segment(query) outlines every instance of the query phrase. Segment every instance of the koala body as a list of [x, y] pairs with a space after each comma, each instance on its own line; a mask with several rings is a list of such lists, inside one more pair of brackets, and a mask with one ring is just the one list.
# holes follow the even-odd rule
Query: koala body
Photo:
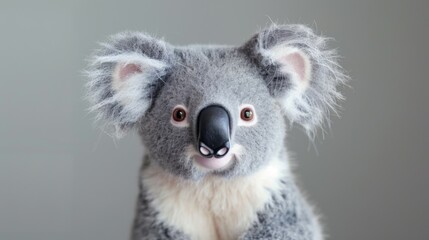
[[257, 34], [240, 47], [220, 46], [196, 46], [176, 47], [142, 33], [129, 32], [116, 35], [95, 54], [89, 70], [88, 96], [92, 104], [92, 110], [121, 132], [134, 128], [138, 130], [146, 150], [140, 176], [140, 189], [132, 239], [322, 239], [322, 232], [316, 217], [300, 193], [294, 181], [290, 168], [285, 144], [287, 119], [302, 125], [311, 134], [329, 115], [329, 111], [334, 110], [341, 95], [336, 88], [347, 79], [336, 61], [335, 51], [327, 49], [325, 38], [315, 35], [311, 29], [301, 25], [274, 25]]

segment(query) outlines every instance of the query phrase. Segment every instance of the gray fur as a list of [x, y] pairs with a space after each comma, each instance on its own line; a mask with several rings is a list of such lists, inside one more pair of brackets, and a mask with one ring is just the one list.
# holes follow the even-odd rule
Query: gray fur
[[[254, 67], [244, 53], [234, 48], [208, 48], [194, 47], [187, 49], [178, 49], [174, 52], [177, 57], [175, 66], [153, 105], [151, 109], [146, 113], [145, 120], [141, 122], [140, 131], [144, 144], [147, 148], [152, 159], [158, 162], [161, 166], [175, 174], [188, 178], [200, 179], [207, 174], [199, 171], [194, 164], [186, 161], [185, 147], [190, 144], [196, 145], [196, 122], [199, 111], [207, 105], [216, 104], [223, 106], [229, 111], [233, 121], [232, 130], [235, 142], [246, 146], [246, 150], [243, 157], [246, 161], [235, 162], [235, 166], [223, 171], [213, 173], [228, 177], [249, 174], [265, 163], [267, 159], [273, 158], [280, 151], [285, 132], [277, 129], [285, 129], [284, 122], [280, 113], [280, 109], [273, 98], [269, 97], [269, 93]], [[238, 107], [240, 103], [251, 103], [256, 107], [259, 118], [257, 126], [253, 128], [241, 128], [235, 127], [240, 114]], [[190, 119], [190, 128], [178, 128], [168, 123], [171, 116], [171, 109], [178, 104], [183, 104], [188, 107]], [[154, 141], [159, 136], [169, 136], [162, 138], [162, 142]], [[279, 128], [272, 128], [273, 124]]]
[[294, 182], [293, 179], [286, 179], [282, 181], [283, 189], [279, 195], [273, 195], [272, 201], [266, 205], [264, 211], [258, 213], [258, 219], [249, 230], [240, 237], [240, 240], [278, 239], [287, 240], [298, 240], [319, 239], [315, 236], [321, 237], [321, 230], [318, 222], [311, 210], [311, 209], [301, 195]]
[[[274, 25], [257, 34], [241, 47], [201, 46], [175, 47], [141, 33], [126, 33], [115, 36], [95, 54], [88, 72], [90, 79], [88, 86], [88, 97], [95, 112], [109, 124], [121, 129], [137, 127], [147, 151], [147, 164], [157, 164], [173, 175], [197, 181], [208, 175], [216, 175], [227, 178], [250, 175], [276, 157], [287, 161], [284, 140], [286, 136], [286, 117], [302, 125], [311, 133], [329, 116], [329, 110], [335, 110], [338, 100], [343, 99], [337, 89], [347, 78], [337, 63], [335, 52], [326, 48], [326, 38], [315, 35], [311, 29], [301, 25]], [[231, 167], [223, 170], [202, 171], [194, 165], [186, 154], [188, 145], [196, 146], [196, 122], [199, 111], [210, 104], [222, 105], [229, 112], [232, 119], [232, 142], [244, 145], [244, 153], [240, 161], [235, 160]], [[318, 230], [316, 219], [297, 189], [292, 179], [285, 179], [281, 198], [274, 196], [263, 212], [258, 213], [259, 220], [244, 234], [241, 239], [312, 239]], [[295, 96], [290, 92], [291, 86], [288, 74], [280, 74], [278, 65], [262, 53], [280, 44], [292, 45], [300, 49], [309, 56], [313, 67], [310, 87], [301, 95]], [[120, 56], [121, 61], [136, 54], [163, 63], [145, 68], [148, 74], [141, 77], [142, 85], [132, 97], [131, 107], [118, 101], [112, 88], [112, 75], [116, 64], [115, 57]], [[172, 229], [157, 221], [156, 214], [150, 206], [150, 199], [146, 199], [145, 189], [141, 189], [138, 204], [133, 239], [187, 239], [179, 229]], [[251, 127], [237, 127], [237, 122], [240, 115], [238, 106], [244, 103], [254, 105], [258, 118], [258, 123]], [[179, 128], [170, 124], [171, 110], [178, 104], [185, 105], [189, 111], [189, 127]], [[295, 97], [293, 109], [282, 109], [282, 104], [278, 100], [280, 96]]]
[[163, 62], [168, 66], [171, 58], [172, 50], [170, 46], [164, 42], [153, 38], [143, 33], [131, 32], [125, 32], [112, 36], [109, 42], [102, 44], [102, 48], [96, 51], [91, 59], [91, 63], [87, 73], [90, 80], [87, 85], [88, 92], [87, 97], [92, 105], [90, 110], [96, 112], [98, 120], [105, 119], [108, 125], [112, 125], [118, 129], [127, 129], [134, 126], [140, 119], [147, 108], [141, 108], [137, 106], [143, 106], [150, 105], [151, 101], [161, 85], [160, 79], [168, 74], [168, 67], [157, 69], [155, 68], [148, 72], [149, 76], [144, 80], [148, 81], [139, 89], [140, 99], [131, 109], [121, 105], [115, 97], [116, 93], [112, 89], [111, 85], [113, 72], [117, 62], [111, 60], [111, 57], [121, 56], [125, 59], [127, 55], [138, 54], [151, 59], [155, 59]]
[[284, 44], [296, 47], [302, 50], [310, 57], [312, 65], [312, 78], [309, 87], [302, 97], [296, 97], [293, 108], [286, 109], [288, 118], [293, 122], [301, 124], [307, 131], [311, 135], [325, 122], [329, 121], [330, 110], [336, 112], [338, 107], [338, 101], [343, 100], [343, 95], [338, 91], [338, 86], [347, 82], [348, 78], [344, 73], [337, 61], [338, 57], [335, 50], [329, 49], [327, 44], [329, 39], [315, 34], [311, 29], [303, 25], [272, 25], [255, 36], [245, 44], [244, 49], [258, 66], [267, 83], [271, 94], [275, 97], [279, 97], [287, 94], [291, 84], [289, 80], [289, 76], [281, 74], [278, 66], [269, 59], [263, 56], [263, 52], [279, 45]]

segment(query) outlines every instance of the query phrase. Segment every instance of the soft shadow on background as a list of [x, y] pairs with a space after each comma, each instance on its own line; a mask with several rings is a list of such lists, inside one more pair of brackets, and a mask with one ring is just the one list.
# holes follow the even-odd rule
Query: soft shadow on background
[[85, 80], [81, 74], [85, 61], [99, 41], [104, 41], [110, 35], [123, 30], [144, 30], [175, 44], [207, 43], [240, 45], [272, 20], [281, 23], [304, 23], [337, 40], [332, 43], [343, 57], [342, 64], [352, 77], [351, 88], [345, 90], [346, 100], [341, 119], [333, 118], [332, 127], [328, 134], [316, 141], [317, 152], [310, 145], [304, 133], [296, 127], [289, 133], [288, 146], [295, 156], [296, 173], [306, 193], [322, 214], [329, 238], [334, 240], [391, 239], [429, 239], [429, 158], [426, 152], [429, 146], [428, 55], [429, 1], [372, 0], [280, 1], [134, 1], [31, 1], [23, 2], [2, 0], [0, 7], [0, 239], [10, 240], [33, 239], [86, 239], [90, 240], [127, 239], [132, 221], [137, 190], [137, 176], [143, 151], [136, 133], [114, 141], [93, 124], [93, 115], [86, 113], [87, 103], [83, 100]]

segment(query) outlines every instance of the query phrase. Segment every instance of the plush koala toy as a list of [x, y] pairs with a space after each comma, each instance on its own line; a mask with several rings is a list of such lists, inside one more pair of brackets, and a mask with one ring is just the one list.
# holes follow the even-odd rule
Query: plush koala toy
[[195, 45], [176, 47], [140, 32], [126, 32], [114, 36], [94, 54], [89, 69], [88, 95], [94, 112], [121, 133], [133, 128], [138, 130], [145, 148], [145, 154], [140, 176], [140, 189], [132, 235], [132, 239], [200, 239], [204, 240], [221, 239], [323, 239], [321, 228], [315, 215], [298, 189], [291, 172], [285, 143], [287, 123], [298, 123], [311, 134], [321, 126], [342, 97], [337, 88], [347, 79], [337, 62], [335, 51], [327, 49], [327, 39], [317, 35], [310, 29], [302, 25], [273, 25], [258, 33], [240, 47]]

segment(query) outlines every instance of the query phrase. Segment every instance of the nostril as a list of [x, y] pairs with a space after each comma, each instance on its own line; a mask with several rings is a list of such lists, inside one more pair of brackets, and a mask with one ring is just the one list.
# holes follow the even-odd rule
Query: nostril
[[221, 157], [227, 154], [229, 149], [230, 148], [225, 147], [221, 148], [221, 149], [217, 151], [216, 156]]
[[201, 154], [205, 156], [207, 156], [211, 155], [210, 150], [209, 150], [206, 148], [202, 146], [200, 146], [200, 150], [199, 148]]

